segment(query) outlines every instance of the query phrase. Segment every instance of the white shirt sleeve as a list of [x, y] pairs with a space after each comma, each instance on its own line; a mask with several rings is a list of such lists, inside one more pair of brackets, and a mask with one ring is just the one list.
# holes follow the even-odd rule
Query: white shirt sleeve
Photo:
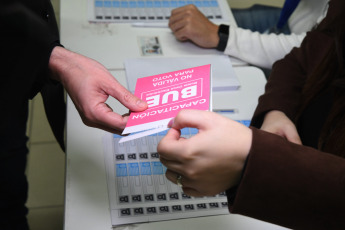
[[290, 52], [293, 47], [299, 47], [306, 34], [306, 33], [286, 35], [282, 34], [261, 34], [257, 32], [253, 32], [249, 30], [236, 27], [230, 25], [228, 42], [224, 53], [226, 54], [242, 60], [248, 63], [259, 67], [268, 68], [268, 69], [272, 68], [273, 63], [280, 59], [282, 59], [286, 54]]
[[329, 0], [302, 0], [295, 11], [291, 16], [289, 20], [289, 26], [291, 31], [291, 35], [278, 34], [262, 34], [233, 26], [230, 26], [228, 43], [224, 53], [256, 66], [267, 68], [272, 68], [273, 63], [283, 58], [286, 54], [290, 52], [293, 47], [299, 47], [307, 32], [320, 23], [320, 22], [327, 14]]

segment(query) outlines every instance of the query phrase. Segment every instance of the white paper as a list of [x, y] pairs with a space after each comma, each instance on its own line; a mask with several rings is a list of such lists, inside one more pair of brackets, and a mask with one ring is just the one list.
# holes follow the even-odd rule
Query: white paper
[[211, 101], [212, 103], [212, 69], [210, 64], [185, 69], [181, 69], [176, 71], [153, 75], [136, 79], [135, 95], [143, 100], [148, 101], [148, 109], [144, 111], [131, 113], [126, 126], [122, 134], [135, 133], [137, 134], [120, 139], [120, 143], [156, 133], [160, 130], [166, 130], [170, 120], [176, 116], [179, 111], [186, 108], [204, 110], [212, 110]]
[[188, 57], [166, 58], [161, 57], [159, 58], [150, 57], [140, 58], [126, 59], [125, 62], [126, 76], [129, 90], [134, 93], [137, 78], [160, 74], [166, 72], [170, 72], [182, 69], [190, 68], [203, 65], [210, 64], [212, 65], [212, 91], [221, 91], [236, 90], [240, 88], [240, 83], [233, 69], [232, 64], [229, 57], [225, 55], [208, 55], [210, 56], [196, 57]]
[[119, 143], [121, 143], [129, 141], [140, 138], [146, 136], [154, 134], [161, 132], [162, 132], [168, 129], [167, 127], [162, 127], [164, 128], [154, 128], [150, 130], [145, 131], [133, 134], [128, 136], [122, 137], [119, 141]]
[[[199, 197], [197, 198], [186, 196], [180, 187], [167, 180], [165, 176], [165, 172], [166, 168], [161, 164], [157, 150], [157, 146], [160, 140], [163, 136], [159, 134], [145, 137], [125, 143], [119, 143], [119, 136], [107, 133], [104, 137], [104, 152], [109, 196], [111, 221], [113, 226], [177, 219], [216, 215], [229, 214], [228, 209], [227, 200], [225, 192], [211, 197]], [[184, 134], [185, 139], [194, 134]]]

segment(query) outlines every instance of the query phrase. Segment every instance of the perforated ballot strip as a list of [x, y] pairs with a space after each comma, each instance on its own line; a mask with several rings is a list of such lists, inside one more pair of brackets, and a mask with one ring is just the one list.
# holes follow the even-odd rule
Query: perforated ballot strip
[[92, 21], [123, 22], [135, 23], [136, 22], [166, 22], [166, 26], [171, 14], [171, 10], [189, 4], [193, 4], [208, 18], [212, 20], [227, 20], [224, 16], [221, 5], [219, 4], [219, 0], [89, 0], [89, 20]]
[[[135, 140], [119, 144], [118, 142], [121, 136], [109, 134], [104, 137], [105, 159], [112, 225], [115, 226], [126, 224], [186, 218], [215, 215], [228, 214], [228, 206], [225, 192], [212, 197], [194, 198], [184, 194], [181, 188], [167, 180], [165, 176], [166, 169], [159, 160], [159, 156], [157, 152], [157, 145], [166, 133], [165, 131], [157, 134], [140, 138]], [[199, 130], [190, 128], [186, 128], [180, 131], [183, 137], [188, 138], [196, 134]], [[250, 121], [245, 120], [240, 122], [248, 126]]]

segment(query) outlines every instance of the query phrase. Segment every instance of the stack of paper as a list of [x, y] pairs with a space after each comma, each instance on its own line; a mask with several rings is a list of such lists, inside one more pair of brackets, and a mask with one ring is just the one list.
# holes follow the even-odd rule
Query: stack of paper
[[148, 109], [141, 112], [132, 112], [127, 123], [127, 125], [122, 134], [137, 133], [137, 134], [122, 138], [120, 142], [126, 141], [166, 130], [169, 122], [182, 109], [212, 110], [211, 105], [211, 65], [200, 66], [166, 73], [137, 79], [135, 95], [148, 103]]
[[210, 64], [212, 65], [212, 88], [213, 92], [219, 91], [236, 90], [240, 88], [240, 83], [233, 69], [232, 64], [229, 57], [225, 55], [208, 55], [210, 56], [196, 57], [186, 57], [166, 58], [158, 57], [160, 58], [152, 57], [126, 59], [125, 64], [128, 87], [131, 92], [134, 92], [136, 84], [138, 78], [160, 74], [193, 67], [198, 66]]

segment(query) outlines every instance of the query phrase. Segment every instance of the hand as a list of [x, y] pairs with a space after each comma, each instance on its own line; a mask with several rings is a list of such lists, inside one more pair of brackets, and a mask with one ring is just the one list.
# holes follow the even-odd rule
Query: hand
[[[239, 123], [212, 112], [195, 110], [182, 110], [177, 115], [168, 133], [160, 142], [158, 146], [158, 151], [161, 161], [167, 168], [166, 176], [171, 182], [176, 183], [178, 174], [182, 176], [182, 183], [184, 192], [189, 195], [194, 196], [209, 196], [218, 194], [238, 184], [244, 165], [247, 156], [250, 150], [252, 138], [252, 133], [250, 129]], [[199, 133], [188, 139], [180, 138], [180, 129], [185, 127], [193, 127], [199, 129]]]
[[132, 111], [144, 111], [147, 107], [147, 103], [141, 100], [132, 94], [126, 89], [108, 72], [106, 68], [99, 63], [89, 58], [72, 52], [60, 47], [55, 47], [52, 52], [49, 62], [49, 67], [54, 79], [61, 81], [75, 105], [84, 123], [89, 126], [100, 128], [113, 133], [120, 133], [124, 128], [128, 120], [128, 116], [122, 116], [116, 113], [105, 103], [108, 97], [111, 96], [115, 98]]
[[172, 10], [170, 19], [169, 20], [169, 26], [172, 31], [178, 40], [183, 41], [190, 40], [199, 46], [205, 48], [216, 48], [218, 44], [219, 40], [218, 33], [218, 26], [214, 24], [210, 21], [198, 10], [196, 6], [192, 5], [187, 5], [182, 7]]
[[272, 133], [276, 134], [285, 138], [289, 141], [301, 145], [302, 143], [296, 128], [292, 121], [282, 112], [274, 110], [267, 113], [264, 119], [264, 121], [261, 127], [262, 130]]

